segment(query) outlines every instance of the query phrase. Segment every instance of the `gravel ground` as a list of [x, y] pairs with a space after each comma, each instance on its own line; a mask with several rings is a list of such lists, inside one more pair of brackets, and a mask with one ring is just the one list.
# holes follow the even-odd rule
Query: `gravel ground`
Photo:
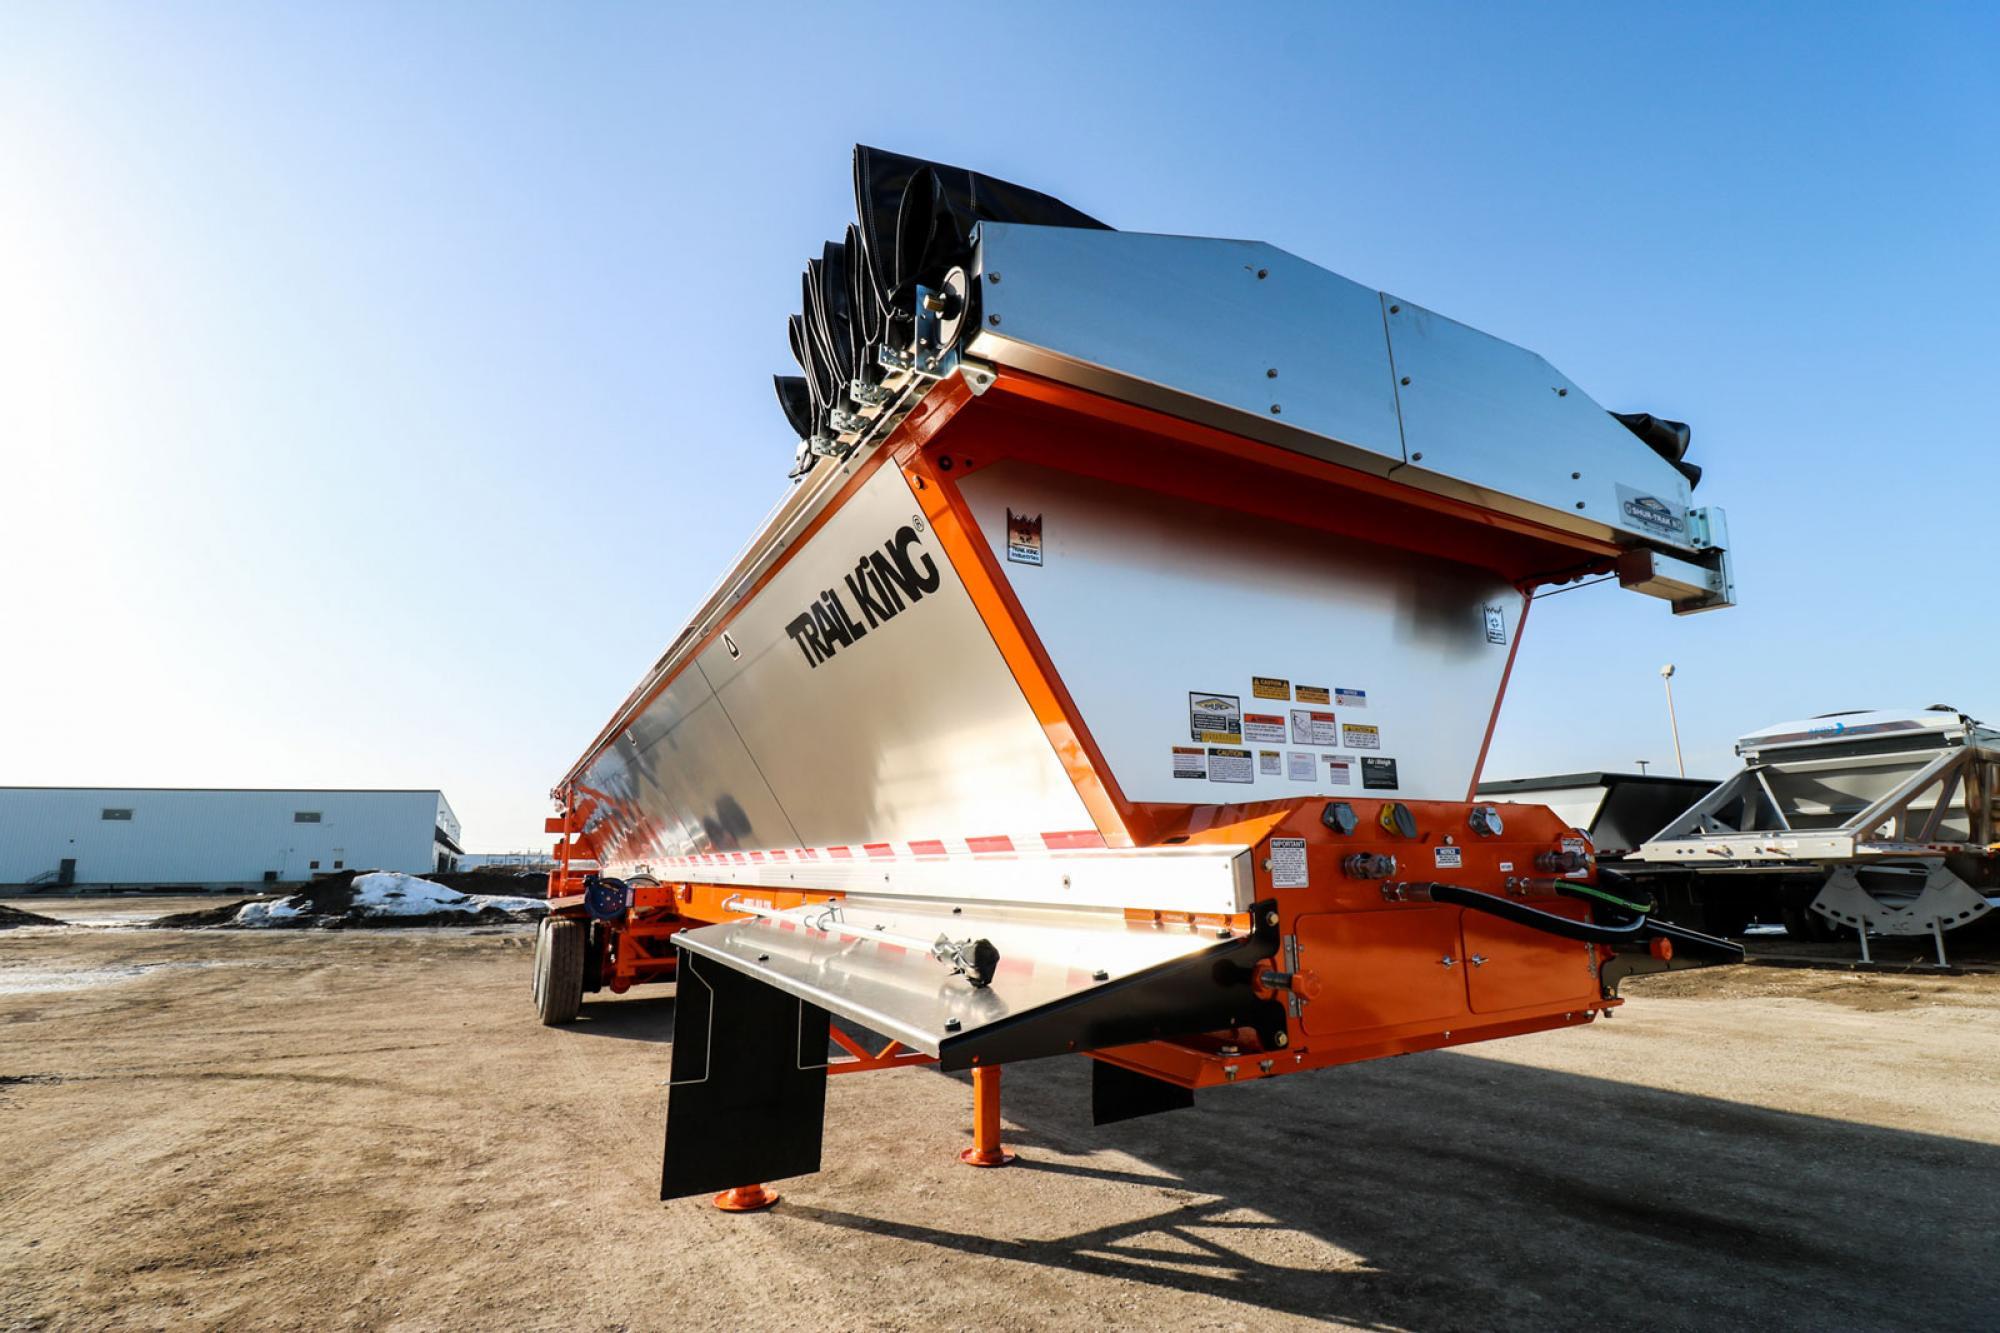
[[243, 933], [25, 927], [0, 939], [0, 1328], [208, 1327], [533, 1329], [1147, 1327], [1257, 1328], [1319, 1322], [1370, 1328], [1991, 1328], [1999, 1311], [2000, 977], [1897, 977], [1743, 968], [1644, 980], [1612, 1023], [1206, 1093], [1198, 1110], [1092, 1130], [1085, 1061], [1064, 1058], [1008, 1068], [1005, 1107], [1016, 1167], [973, 1172], [953, 1159], [969, 1138], [969, 1085], [924, 1069], [837, 1079], [829, 1087], [827, 1171], [787, 1183], [776, 1211], [743, 1217], [655, 1199], [673, 1005], [668, 991], [589, 1001], [575, 1028], [540, 1029], [530, 1014], [526, 930]]

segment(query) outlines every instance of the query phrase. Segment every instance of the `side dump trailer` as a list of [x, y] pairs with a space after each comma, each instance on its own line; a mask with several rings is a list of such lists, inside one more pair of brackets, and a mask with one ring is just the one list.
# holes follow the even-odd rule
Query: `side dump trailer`
[[1091, 1055], [1098, 1123], [1190, 1105], [1197, 1089], [1592, 1021], [1630, 973], [1740, 958], [1736, 947], [1626, 908], [1597, 886], [1589, 843], [1545, 807], [1476, 801], [1475, 786], [1535, 589], [1604, 573], [1683, 612], [1730, 605], [1734, 592], [1721, 511], [1692, 506], [1686, 427], [1642, 414], [1613, 416], [1537, 355], [1259, 243], [1117, 232], [1055, 199], [974, 173], [862, 148], [855, 155], [858, 222], [809, 264], [790, 338], [803, 375], [779, 379], [798, 485], [555, 790], [561, 843], [535, 972], [544, 1021], [573, 1018], [581, 989], [678, 981], [663, 1197], [719, 1191], [726, 1207], [768, 1202], [760, 1182], [818, 1170], [826, 1076], [919, 1063], [975, 1072], [975, 1164], [998, 1164], [998, 1070], [1007, 1062], [1066, 1053]]
[[1691, 870], [1707, 881], [1783, 873], [1807, 879], [1801, 904], [1829, 926], [1856, 931], [1866, 960], [1869, 935], [1933, 937], [1940, 966], [1946, 963], [1944, 932], [1979, 921], [2000, 904], [2000, 847], [2000, 733], [1945, 705], [1925, 709], [1841, 713], [1771, 726], [1741, 738], [1736, 748], [1746, 767], [1672, 819], [1635, 852], [1636, 860]]

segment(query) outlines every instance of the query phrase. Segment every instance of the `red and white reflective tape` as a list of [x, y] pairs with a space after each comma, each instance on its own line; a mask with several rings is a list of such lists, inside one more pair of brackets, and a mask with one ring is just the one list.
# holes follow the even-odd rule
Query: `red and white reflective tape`
[[954, 857], [1005, 858], [1024, 852], [1102, 849], [1108, 844], [1096, 830], [1064, 830], [1017, 836], [1000, 834], [948, 839], [918, 839], [905, 842], [875, 842], [856, 845], [707, 852], [647, 859], [653, 864], [682, 866], [768, 864], [805, 864], [827, 861], [865, 860], [870, 861], [931, 860]]

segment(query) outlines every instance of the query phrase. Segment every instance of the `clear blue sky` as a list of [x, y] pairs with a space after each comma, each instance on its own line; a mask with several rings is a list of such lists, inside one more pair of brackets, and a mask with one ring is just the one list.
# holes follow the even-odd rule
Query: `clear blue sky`
[[1607, 586], [1559, 596], [1535, 608], [1488, 775], [1671, 761], [1657, 666], [1672, 659], [1691, 770], [1720, 775], [1737, 734], [1800, 713], [1945, 701], [2000, 720], [1991, 549], [2000, 295], [2000, 6], [1877, 6], [995, 6], [976, 11], [907, 6], [106, 5], [0, 2], [0, 577], [0, 783], [443, 786], [477, 850], [537, 845], [546, 793], [779, 495], [792, 446], [770, 396], [803, 260], [850, 218], [849, 146], [858, 139], [1019, 179], [1127, 229], [1256, 237], [1540, 351], [1607, 405], [1690, 420], [1706, 499], [1730, 509], [1743, 606], [1695, 618]]

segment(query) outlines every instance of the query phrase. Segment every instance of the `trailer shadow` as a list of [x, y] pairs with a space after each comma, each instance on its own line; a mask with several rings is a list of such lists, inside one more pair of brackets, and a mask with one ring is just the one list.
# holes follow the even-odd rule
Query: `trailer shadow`
[[[1082, 1060], [1028, 1062], [1008, 1069], [1006, 1111], [1011, 1145], [1024, 1150], [1014, 1170], [1140, 1188], [1166, 1200], [1115, 1223], [1062, 1234], [1012, 1238], [789, 1203], [789, 1215], [956, 1252], [1206, 1294], [1289, 1315], [1404, 1327], [1741, 1326], [1815, 1328], [1991, 1325], [2000, 1304], [1994, 1237], [2000, 1234], [2000, 1147], [1795, 1114], [1448, 1053], [1434, 1053], [1203, 1094], [1197, 1109], [1093, 1130], [1088, 1125], [1089, 1069]], [[1113, 1164], [1089, 1160], [1106, 1149], [1123, 1155]]]
[[675, 1001], [672, 993], [649, 992], [638, 996], [584, 1000], [580, 1006], [577, 1019], [567, 1030], [580, 1035], [614, 1038], [658, 1044], [671, 1044], [674, 1035]]

